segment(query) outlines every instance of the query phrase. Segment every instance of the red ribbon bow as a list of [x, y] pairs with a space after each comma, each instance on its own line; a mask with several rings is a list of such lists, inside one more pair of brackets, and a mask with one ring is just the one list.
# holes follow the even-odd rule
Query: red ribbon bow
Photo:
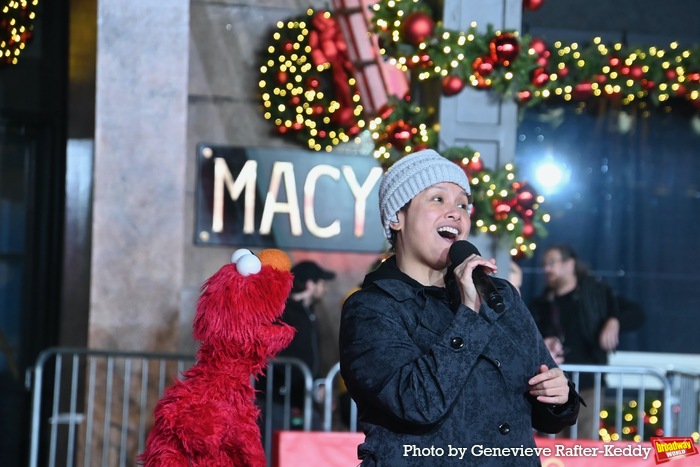
[[314, 14], [312, 21], [312, 29], [309, 36], [309, 44], [311, 48], [311, 59], [317, 67], [326, 63], [331, 65], [334, 87], [340, 108], [333, 115], [333, 119], [342, 126], [347, 127], [354, 125], [353, 102], [350, 87], [348, 81], [348, 75], [353, 75], [353, 68], [348, 56], [346, 43], [336, 21], [329, 15], [322, 11]]

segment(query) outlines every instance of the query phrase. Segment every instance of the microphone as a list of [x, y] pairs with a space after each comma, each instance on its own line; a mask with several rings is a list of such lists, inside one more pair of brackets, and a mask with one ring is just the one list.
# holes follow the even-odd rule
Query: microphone
[[[496, 288], [485, 268], [481, 266], [478, 266], [473, 270], [472, 277], [477, 290], [488, 306], [498, 313], [502, 313], [505, 309], [505, 305], [502, 297]], [[450, 247], [448, 255], [452, 265], [447, 269], [453, 273], [454, 268], [463, 262], [468, 257], [474, 254], [481, 256], [478, 250], [473, 244], [465, 240], [458, 240]]]

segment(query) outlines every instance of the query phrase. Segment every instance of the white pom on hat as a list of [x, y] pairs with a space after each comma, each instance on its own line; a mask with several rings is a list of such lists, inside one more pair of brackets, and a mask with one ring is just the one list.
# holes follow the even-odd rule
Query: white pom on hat
[[469, 182], [464, 170], [455, 163], [447, 159], [431, 149], [425, 149], [403, 157], [393, 164], [383, 176], [379, 189], [379, 208], [381, 220], [387, 239], [391, 239], [390, 222], [398, 222], [397, 212], [423, 190], [438, 183], [447, 182], [454, 183], [464, 189], [467, 195], [471, 194]]

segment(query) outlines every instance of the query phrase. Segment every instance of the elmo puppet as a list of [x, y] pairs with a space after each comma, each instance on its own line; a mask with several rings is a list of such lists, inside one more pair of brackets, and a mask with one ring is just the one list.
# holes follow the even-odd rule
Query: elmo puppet
[[291, 263], [286, 254], [279, 250], [269, 249], [254, 255], [248, 250], [238, 250], [233, 254], [231, 263], [224, 266], [203, 284], [193, 324], [193, 337], [200, 342], [196, 364], [183, 374], [183, 378], [167, 389], [154, 410], [154, 425], [148, 436], [144, 452], [139, 457], [139, 463], [148, 467], [225, 467], [238, 466], [257, 467], [266, 465], [257, 418], [260, 412], [254, 402], [254, 390], [251, 384], [251, 375], [258, 377], [267, 365], [268, 359], [274, 356], [291, 342], [295, 329], [279, 321], [292, 285]]

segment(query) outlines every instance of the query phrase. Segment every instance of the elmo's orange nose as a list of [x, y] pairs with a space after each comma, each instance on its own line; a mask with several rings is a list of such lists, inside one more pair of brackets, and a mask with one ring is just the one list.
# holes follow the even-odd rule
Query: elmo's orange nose
[[291, 261], [287, 254], [282, 251], [278, 249], [266, 249], [261, 251], [257, 255], [262, 265], [267, 265], [271, 266], [276, 269], [286, 271], [290, 271], [291, 267]]

